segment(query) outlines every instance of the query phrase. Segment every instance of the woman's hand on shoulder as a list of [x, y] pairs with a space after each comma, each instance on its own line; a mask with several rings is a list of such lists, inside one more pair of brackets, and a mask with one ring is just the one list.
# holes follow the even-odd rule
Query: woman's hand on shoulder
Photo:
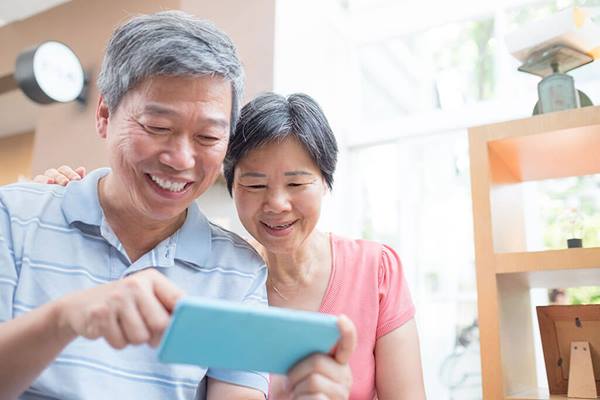
[[286, 399], [294, 400], [311, 399], [344, 400], [349, 398], [352, 382], [352, 374], [348, 363], [356, 345], [356, 329], [350, 319], [345, 316], [339, 316], [338, 325], [340, 332], [340, 338], [332, 355], [320, 354], [315, 354], [304, 359], [294, 366], [288, 373], [286, 382], [279, 382], [274, 385], [272, 395], [275, 400]]
[[33, 178], [33, 181], [37, 183], [48, 184], [57, 184], [62, 186], [66, 186], [70, 181], [79, 180], [85, 177], [86, 173], [85, 167], [81, 166], [73, 170], [70, 166], [65, 165], [55, 168], [48, 169], [42, 174], [38, 175]]

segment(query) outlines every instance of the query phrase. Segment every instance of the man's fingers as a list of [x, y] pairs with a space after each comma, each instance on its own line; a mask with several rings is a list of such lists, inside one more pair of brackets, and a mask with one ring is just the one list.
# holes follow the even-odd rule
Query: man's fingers
[[105, 321], [101, 334], [105, 339], [113, 348], [118, 349], [122, 349], [127, 345], [127, 341], [121, 329], [117, 314], [113, 312]]
[[134, 291], [138, 308], [144, 321], [146, 326], [149, 330], [150, 336], [149, 344], [155, 346], [159, 344], [161, 337], [169, 322], [170, 318], [170, 314], [174, 308], [176, 303], [183, 295], [183, 291], [172, 283], [163, 275], [154, 269], [148, 269], [131, 276], [128, 285], [130, 291]]
[[140, 344], [148, 342], [151, 337], [151, 335], [141, 314], [136, 304], [132, 301], [128, 301], [119, 308], [119, 321], [124, 337], [129, 344]]
[[169, 322], [170, 318], [168, 310], [160, 303], [149, 287], [148, 290], [143, 290], [136, 297], [138, 310], [139, 309], [145, 325], [149, 331], [150, 337], [148, 341], [150, 345], [157, 346], [160, 342], [161, 337]]
[[357, 337], [356, 328], [350, 319], [346, 315], [341, 315], [338, 319], [338, 327], [340, 331], [340, 339], [337, 344], [333, 354], [336, 361], [342, 364], [344, 364], [348, 362], [356, 346]]
[[155, 271], [156, 275], [152, 277], [153, 291], [156, 296], [166, 309], [170, 312], [172, 312], [177, 302], [184, 294], [184, 292], [176, 286], [164, 276], [158, 272]]

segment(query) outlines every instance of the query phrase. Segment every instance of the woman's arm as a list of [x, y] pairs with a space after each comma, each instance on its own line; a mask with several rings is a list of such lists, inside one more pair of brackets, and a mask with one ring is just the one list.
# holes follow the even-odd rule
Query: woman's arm
[[424, 387], [417, 329], [415, 321], [411, 319], [407, 323], [381, 337], [377, 340], [375, 348], [376, 370], [376, 387], [379, 400], [422, 400], [426, 399]]

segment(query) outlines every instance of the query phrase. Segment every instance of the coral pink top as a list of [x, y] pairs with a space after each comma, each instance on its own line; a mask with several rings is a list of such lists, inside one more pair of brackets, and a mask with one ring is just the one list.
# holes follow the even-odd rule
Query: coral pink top
[[350, 360], [350, 365], [353, 375], [353, 384], [350, 397], [351, 400], [375, 399], [375, 361], [374, 350], [377, 339], [399, 327], [414, 317], [415, 310], [398, 255], [388, 246], [364, 240], [349, 240], [331, 234], [332, 252], [332, 269], [328, 286], [320, 308], [320, 312], [337, 315], [342, 313], [348, 316], [356, 325], [358, 336], [358, 345]]

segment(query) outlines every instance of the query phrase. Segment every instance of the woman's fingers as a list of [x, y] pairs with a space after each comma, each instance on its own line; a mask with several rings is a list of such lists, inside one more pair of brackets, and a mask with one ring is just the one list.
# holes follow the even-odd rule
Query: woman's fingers
[[75, 168], [75, 172], [82, 178], [84, 178], [85, 177], [87, 172], [86, 173], [86, 168], [82, 166]]
[[343, 364], [348, 362], [356, 346], [357, 338], [356, 328], [350, 319], [344, 315], [338, 317], [338, 327], [340, 331], [340, 339], [338, 342], [333, 354], [337, 362]]
[[333, 400], [344, 400], [349, 397], [350, 387], [350, 383], [341, 377], [336, 380], [330, 378], [330, 377], [316, 373], [313, 373], [293, 387], [292, 396], [293, 399], [308, 398], [321, 398]]
[[70, 167], [66, 165], [63, 165], [58, 168], [57, 169], [58, 173], [62, 174], [66, 179], [71, 180], [80, 180], [81, 178], [80, 174], [78, 173]]
[[356, 344], [356, 329], [348, 317], [342, 315], [338, 319], [338, 326], [340, 333], [340, 339], [331, 355], [323, 354], [314, 354], [297, 363], [288, 373], [288, 388], [291, 392], [293, 399], [348, 399], [352, 383], [352, 374], [348, 362]]
[[54, 179], [49, 177], [45, 175], [43, 175], [39, 174], [41, 175], [37, 175], [33, 178], [33, 182], [44, 184], [55, 184], [55, 183]]
[[71, 181], [80, 180], [86, 175], [86, 171], [85, 167], [79, 167], [74, 170], [70, 167], [66, 165], [62, 165], [56, 169], [54, 168], [47, 169], [43, 174], [34, 177], [33, 181], [37, 183], [48, 184], [57, 184], [65, 186]]
[[43, 174], [44, 175], [54, 181], [53, 183], [58, 184], [62, 186], [64, 186], [70, 181], [63, 174], [56, 169], [52, 168], [46, 170]]

